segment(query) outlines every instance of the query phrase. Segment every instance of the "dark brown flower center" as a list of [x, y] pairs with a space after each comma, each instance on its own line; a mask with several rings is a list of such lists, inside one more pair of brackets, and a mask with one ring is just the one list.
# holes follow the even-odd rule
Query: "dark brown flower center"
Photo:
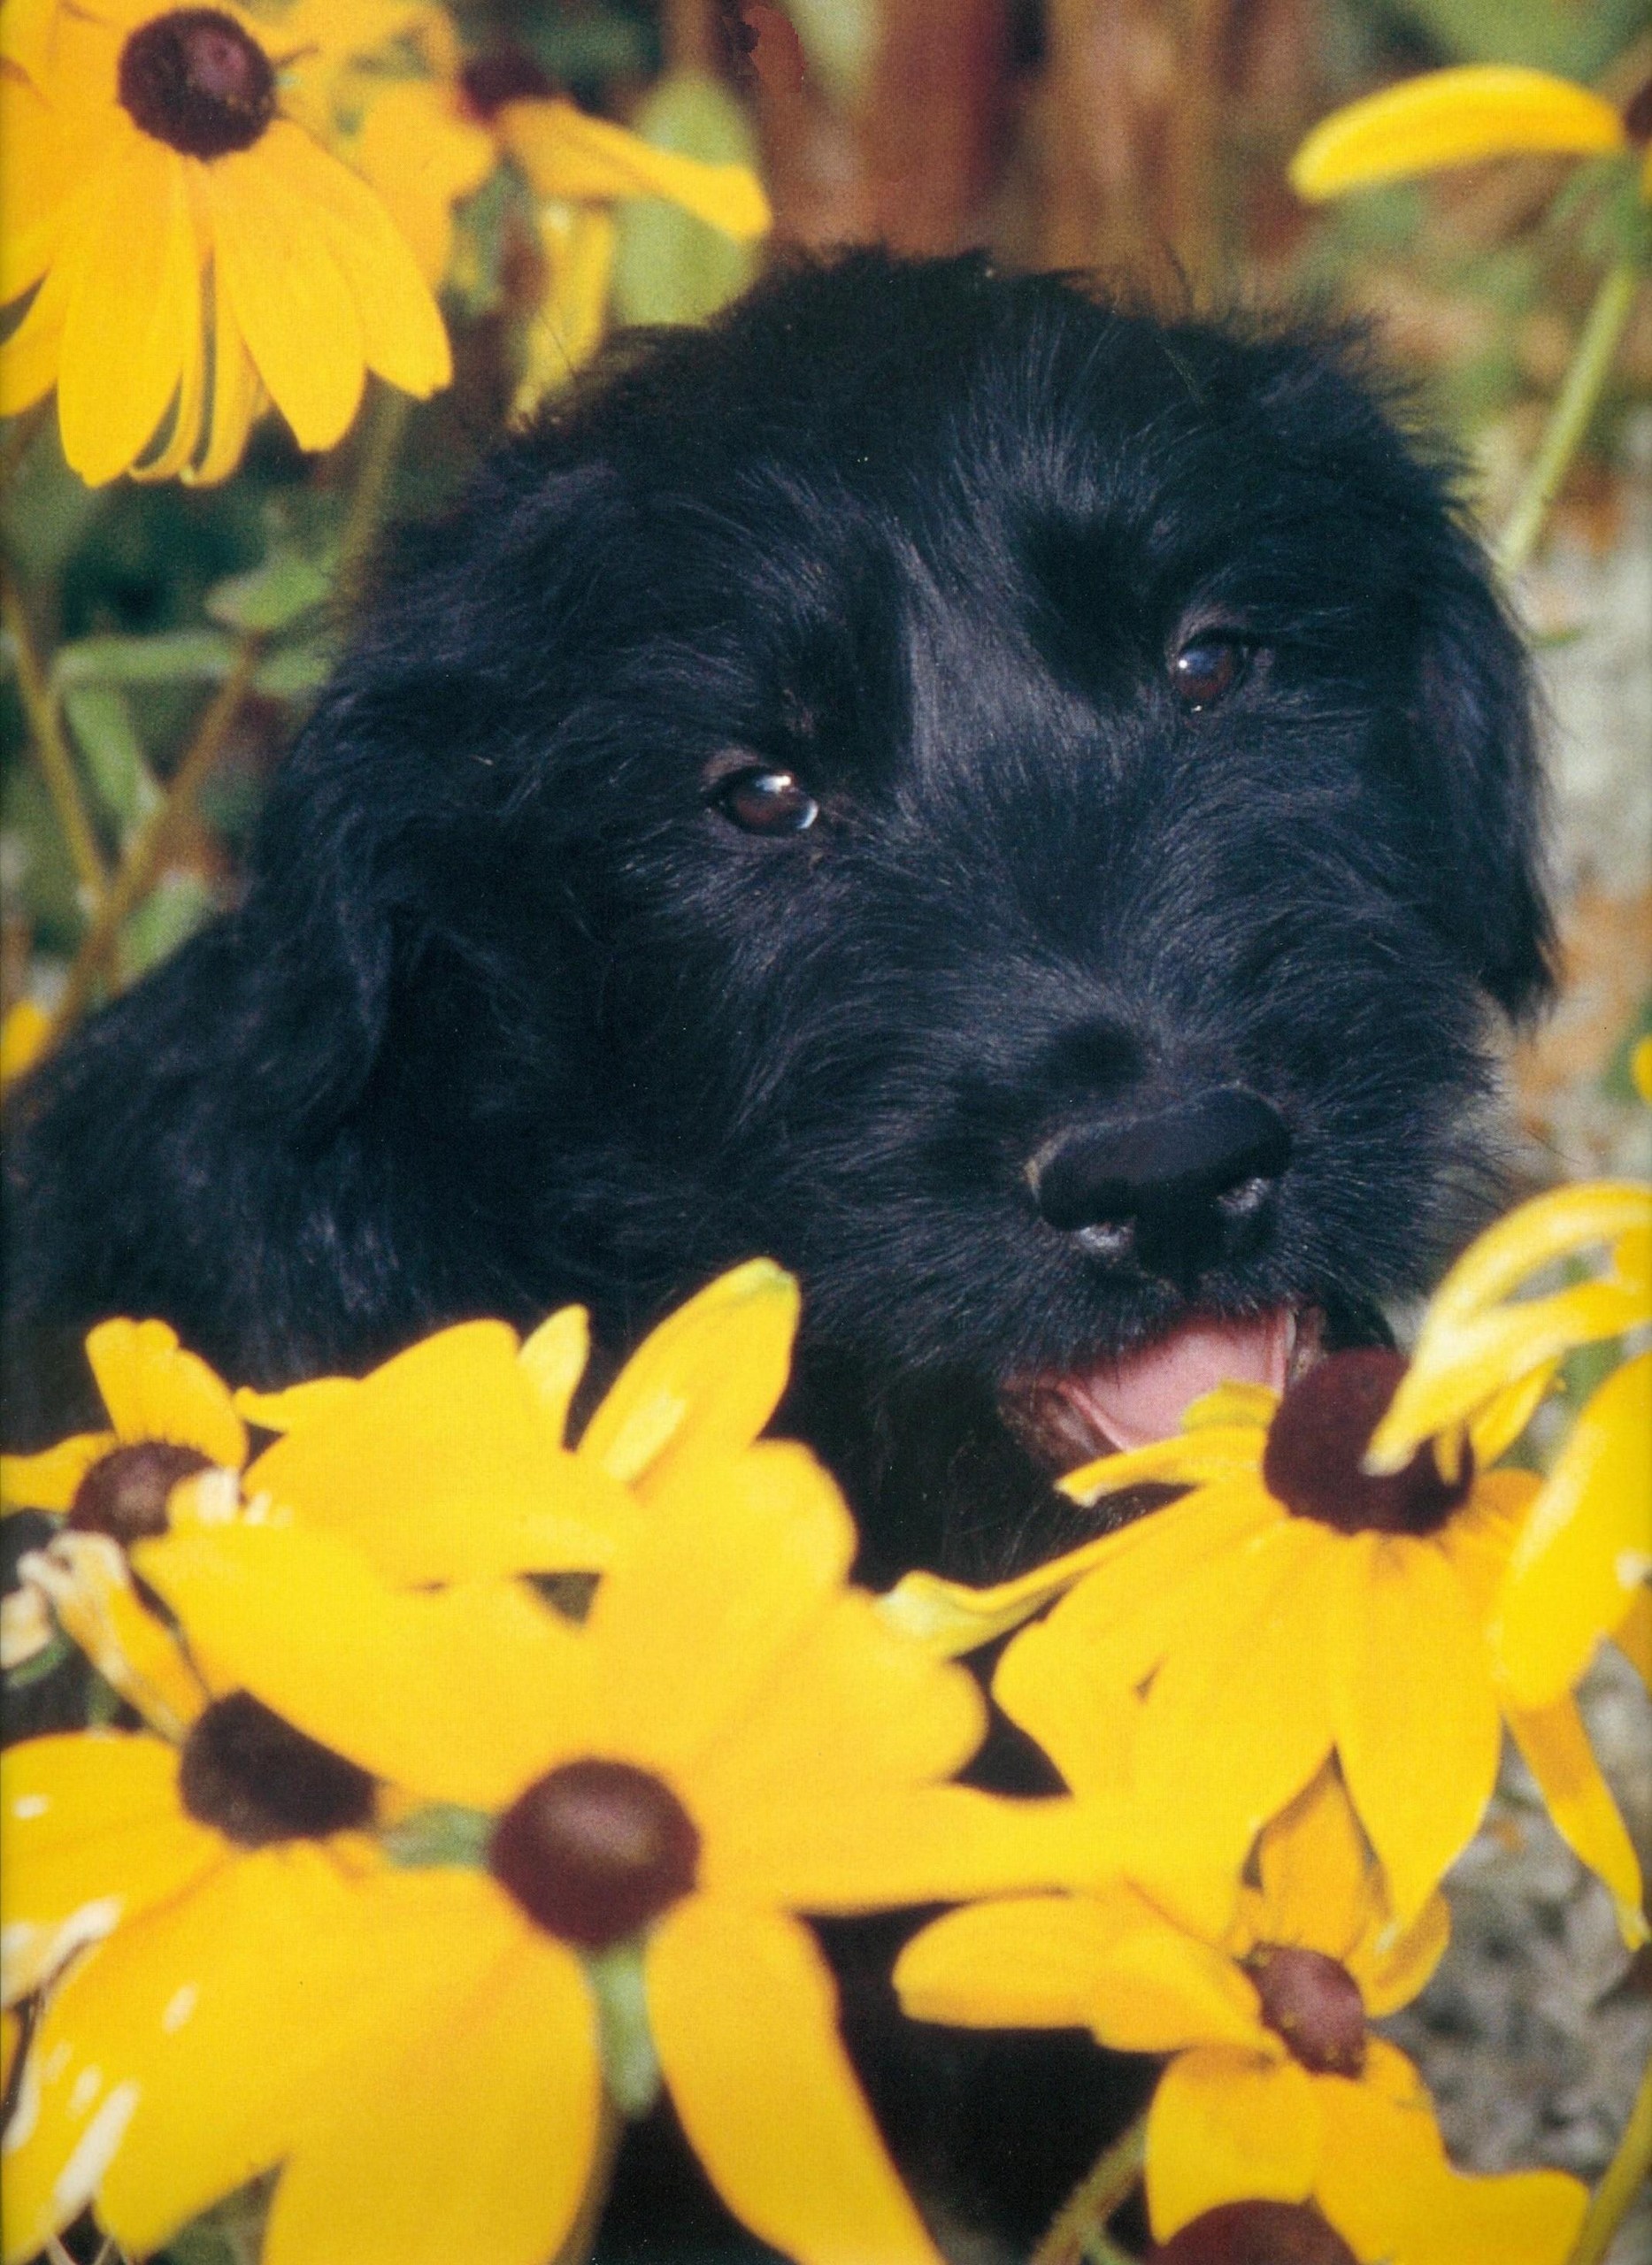
[[172, 1488], [183, 1479], [211, 1467], [211, 1458], [196, 1448], [158, 1439], [117, 1447], [94, 1463], [82, 1478], [73, 1498], [66, 1522], [71, 1530], [97, 1532], [111, 1537], [124, 1547], [167, 1532], [166, 1503]]
[[1358, 2265], [1354, 2253], [1315, 2210], [1306, 2206], [1257, 2200], [1225, 2204], [1195, 2219], [1152, 2253], [1150, 2265]]
[[1315, 2073], [1354, 2077], [1363, 2070], [1366, 2049], [1365, 2008], [1357, 1984], [1341, 1962], [1306, 1947], [1259, 1944], [1244, 1964], [1259, 1995], [1263, 2022], [1278, 2035], [1302, 2065]]
[[193, 1726], [182, 1749], [179, 1794], [188, 1815], [243, 1847], [255, 1848], [295, 1839], [317, 1839], [370, 1824], [373, 1808], [373, 1780], [365, 1771], [304, 1734], [243, 1690], [209, 1704]]
[[694, 1887], [701, 1839], [692, 1821], [670, 1789], [653, 1775], [618, 1761], [587, 1759], [563, 1765], [534, 1782], [499, 1819], [488, 1848], [488, 1869], [533, 1919], [546, 1931], [584, 1949], [601, 1949], [629, 1937]]
[[550, 99], [559, 92], [557, 83], [527, 49], [505, 42], [466, 60], [459, 74], [460, 93], [465, 108], [480, 122], [489, 122], [508, 103], [526, 99]]
[[154, 18], [132, 33], [121, 52], [118, 73], [118, 96], [141, 130], [188, 155], [207, 159], [247, 149], [261, 137], [275, 114], [275, 70], [261, 47], [230, 16], [212, 8], [180, 10]]
[[1443, 1478], [1426, 1441], [1402, 1470], [1389, 1476], [1368, 1476], [1360, 1466], [1375, 1429], [1391, 1402], [1407, 1365], [1401, 1354], [1364, 1347], [1332, 1355], [1307, 1372], [1287, 1394], [1270, 1427], [1262, 1471], [1269, 1491], [1295, 1515], [1314, 1518], [1347, 1534], [1370, 1531], [1423, 1537], [1438, 1531], [1467, 1497], [1473, 1475], [1471, 1458], [1465, 1447], [1463, 1470], [1454, 1482]]

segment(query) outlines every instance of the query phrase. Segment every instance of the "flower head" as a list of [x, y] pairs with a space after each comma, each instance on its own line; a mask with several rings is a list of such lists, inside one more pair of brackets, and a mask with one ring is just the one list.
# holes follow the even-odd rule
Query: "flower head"
[[[1507, 154], [1538, 153], [1594, 156], [1625, 150], [1646, 138], [1645, 125], [1584, 87], [1538, 70], [1519, 66], [1476, 65], [1425, 73], [1337, 111], [1311, 131], [1291, 161], [1290, 181], [1300, 196], [1315, 202], [1364, 187]], [[1649, 152], [1642, 181], [1652, 186], [1652, 156]]]
[[[898, 1959], [895, 1979], [904, 2009], [919, 2018], [987, 2026], [1084, 2026], [1115, 2048], [1174, 2054], [1153, 2100], [1147, 2130], [1147, 2186], [1153, 2233], [1166, 2243], [1209, 2213], [1255, 2199], [1315, 2207], [1362, 2265], [1475, 2265], [1487, 2257], [1558, 2265], [1577, 2230], [1587, 2197], [1576, 2181], [1546, 2171], [1494, 2179], [1464, 2178], [1448, 2165], [1425, 2089], [1409, 2062], [1368, 2027], [1421, 1989], [1446, 1945], [1448, 1914], [1435, 1895], [1407, 1926], [1396, 1923], [1335, 1770], [1326, 1766], [1259, 1838], [1256, 1881], [1219, 1936], [1187, 1927], [1126, 1881], [1083, 1895], [1007, 1899], [949, 1914], [915, 1937]], [[1064, 1731], [1036, 1681], [1015, 1677], [1007, 1698], [1025, 1722]], [[1187, 2259], [1247, 2254], [1188, 2241]]]
[[1486, 1469], [1524, 1427], [1548, 1378], [1524, 1374], [1441, 1440], [1427, 1437], [1396, 1470], [1372, 1472], [1366, 1450], [1405, 1371], [1401, 1355], [1375, 1351], [1332, 1355], [1278, 1399], [1263, 1386], [1223, 1387], [1189, 1409], [1181, 1436], [1085, 1466], [1061, 1483], [1081, 1503], [1149, 1479], [1187, 1485], [1187, 1495], [1001, 1589], [976, 1593], [909, 1578], [886, 1600], [885, 1610], [945, 1649], [965, 1649], [1061, 1595], [1049, 1626], [1072, 1634], [1120, 1689], [1144, 1694], [1135, 1762], [1141, 1782], [1165, 1789], [1159, 1846], [1164, 1880], [1201, 1896], [1237, 1873], [1254, 1836], [1335, 1752], [1356, 1812], [1385, 1868], [1396, 1911], [1409, 1921], [1475, 1831], [1494, 1785], [1504, 1721], [1537, 1777], [1557, 1827], [1611, 1890], [1626, 1939], [1644, 1939], [1639, 1862], [1569, 1694], [1528, 1708], [1502, 1686], [1488, 1632], [1495, 1596], [1542, 1484], [1525, 1470]]
[[91, 485], [128, 470], [211, 481], [233, 470], [264, 400], [273, 399], [305, 449], [331, 447], [352, 421], [368, 369], [420, 397], [447, 382], [450, 364], [443, 323], [407, 244], [373, 190], [294, 119], [288, 88], [296, 70], [327, 70], [364, 44], [361, 17], [320, 0], [301, 0], [275, 27], [234, 5], [162, 9], [152, 0], [89, 0], [81, 7], [29, 12], [0, 69], [0, 125], [4, 130], [7, 250], [0, 267], [0, 304], [35, 296], [0, 353], [0, 411], [20, 411], [57, 387], [65, 455]]
[[[566, 1619], [512, 1583], [473, 1582], [434, 1593], [393, 1588], [340, 1536], [265, 1524], [177, 1531], [141, 1548], [137, 1562], [206, 1656], [320, 1746], [467, 1824], [473, 1863], [396, 1875], [426, 1896], [426, 1935], [396, 1978], [372, 2036], [312, 2081], [312, 2117], [291, 2141], [269, 2226], [266, 2265], [380, 2253], [433, 2263], [473, 2248], [475, 2197], [488, 2195], [490, 2257], [527, 2265], [556, 2252], [579, 2201], [594, 2148], [609, 1981], [623, 1969], [646, 2004], [645, 2041], [713, 2183], [761, 2237], [799, 2259], [935, 2256], [884, 2152], [837, 2036], [830, 1975], [797, 1913], [861, 1910], [1064, 1878], [1072, 1856], [1071, 1803], [1012, 1803], [944, 1783], [980, 1741], [984, 1709], [972, 1681], [887, 1629], [866, 1597], [843, 1586], [854, 1529], [828, 1478], [800, 1447], [769, 1443], [681, 1455], [651, 1484], [647, 1515], [600, 1581], [583, 1622]], [[150, 2156], [141, 2247], [176, 2219], [165, 2161]], [[621, 1460], [647, 1443], [642, 1397], [604, 1443]], [[266, 2031], [245, 2037], [219, 2077], [232, 2090], [240, 2057], [276, 2051]]]

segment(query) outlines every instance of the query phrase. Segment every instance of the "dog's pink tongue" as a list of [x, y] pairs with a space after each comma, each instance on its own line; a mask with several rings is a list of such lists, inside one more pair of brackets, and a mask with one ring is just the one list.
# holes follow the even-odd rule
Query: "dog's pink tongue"
[[1253, 1321], [1228, 1321], [1198, 1316], [1123, 1361], [1063, 1378], [1061, 1388], [1095, 1429], [1122, 1451], [1173, 1436], [1188, 1405], [1225, 1381], [1256, 1383], [1284, 1390], [1295, 1335], [1295, 1317], [1281, 1308]]

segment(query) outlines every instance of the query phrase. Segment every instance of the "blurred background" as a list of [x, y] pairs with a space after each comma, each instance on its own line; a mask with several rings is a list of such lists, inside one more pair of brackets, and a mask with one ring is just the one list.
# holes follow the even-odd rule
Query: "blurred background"
[[[767, 242], [738, 242], [667, 201], [622, 200], [595, 326], [700, 319], [785, 249], [875, 240], [916, 254], [987, 245], [1009, 266], [1075, 268], [1204, 309], [1299, 302], [1370, 320], [1390, 364], [1463, 451], [1471, 508], [1494, 533], [1517, 494], [1623, 227], [1624, 165], [1534, 156], [1500, 158], [1309, 208], [1288, 188], [1287, 159], [1313, 123], [1358, 95], [1425, 70], [1468, 61], [1530, 64], [1592, 87], [1635, 119], [1652, 108], [1649, 0], [453, 0], [448, 84], [474, 121], [509, 94], [558, 92], [663, 149], [757, 170], [774, 209]], [[48, 405], [1, 428], [8, 612], [0, 669], [0, 1005], [54, 1012], [78, 984], [77, 1008], [138, 977], [232, 895], [260, 797], [366, 589], [387, 529], [440, 510], [481, 450], [567, 376], [572, 350], [542, 325], [553, 238], [503, 167], [462, 202], [442, 297], [457, 363], [452, 388], [416, 407], [376, 382], [341, 445], [311, 458], [267, 416], [234, 478], [214, 488], [119, 480], [93, 491], [65, 466]], [[1528, 1184], [1648, 1168], [1648, 1115], [1628, 1082], [1628, 1048], [1652, 1021], [1652, 304], [1643, 285], [1553, 516], [1512, 592], [1537, 648], [1556, 797], [1566, 991], [1558, 1013], [1512, 1056], [1519, 1176]], [[1652, 2021], [1648, 1962], [1625, 1967], [1604, 1902], [1540, 1820], [1517, 1771], [1464, 1872], [1453, 1954], [1408, 2022], [1460, 2159], [1487, 2169], [1541, 2160], [1596, 2174], [1621, 2124]], [[1645, 1695], [1620, 1681], [1593, 1694], [1596, 1737], [1645, 1843], [1652, 1821]], [[74, 772], [89, 836], [75, 854], [43, 759], [50, 740]], [[145, 865], [88, 964], [96, 887], [135, 862]], [[1643, 2215], [1614, 2257], [1652, 2260], [1652, 2225]]]

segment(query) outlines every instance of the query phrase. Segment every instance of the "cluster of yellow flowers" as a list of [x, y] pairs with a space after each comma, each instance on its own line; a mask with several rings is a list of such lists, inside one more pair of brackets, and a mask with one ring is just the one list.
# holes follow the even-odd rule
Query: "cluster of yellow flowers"
[[[937, 2252], [884, 2148], [838, 2034], [831, 1977], [803, 1916], [949, 1903], [901, 1953], [894, 1979], [907, 2013], [929, 2022], [1088, 2027], [1105, 2045], [1169, 2055], [1146, 2131], [1148, 2206], [1161, 2243], [1251, 2202], [1286, 2207], [1355, 2258], [1401, 2265], [1561, 2265], [1586, 2209], [1579, 2182], [1548, 2170], [1472, 2178], [1449, 2164], [1418, 2072], [1370, 2023], [1416, 1995], [1447, 1946], [1441, 1881], [1490, 1797], [1502, 1714], [1533, 1765], [1559, 1828], [1610, 1885], [1627, 1939], [1645, 1939], [1638, 1867], [1570, 1694], [1603, 1636], [1648, 1670], [1652, 1352], [1618, 1365], [1576, 1418], [1548, 1476], [1491, 1468], [1552, 1391], [1565, 1353], [1643, 1326], [1652, 1265], [1649, 1191], [1602, 1185], [1540, 1198], [1477, 1243], [1430, 1307], [1416, 1356], [1333, 1355], [1285, 1395], [1230, 1386], [1195, 1407], [1182, 1437], [1074, 1472], [1066, 1491], [1084, 1502], [1150, 1474], [1191, 1492], [1017, 1582], [983, 1592], [913, 1574], [880, 1599], [849, 1584], [856, 1531], [831, 1480], [803, 1447], [760, 1436], [785, 1387], [798, 1302], [791, 1278], [765, 1260], [725, 1275], [649, 1336], [569, 1446], [570, 1408], [588, 1361], [584, 1313], [561, 1310], [524, 1341], [499, 1322], [448, 1328], [361, 1378], [234, 1394], [160, 1322], [106, 1322], [87, 1344], [111, 1427], [0, 1467], [7, 1503], [61, 1516], [5, 1604], [4, 1653], [13, 1670], [72, 1638], [143, 1724], [35, 1738], [4, 1757], [5, 2004], [22, 2010], [6, 2155], [6, 2260], [21, 2265], [82, 2211], [140, 2255], [244, 2182], [277, 2169], [265, 2265], [354, 2260], [543, 2265], [574, 2225], [619, 2122], [666, 2089], [709, 2177], [745, 2223], [798, 2261], [937, 2261]], [[981, 1690], [953, 1657], [1012, 1630], [991, 1694], [1059, 1770], [1066, 1794], [1011, 1800], [956, 1783], [987, 1727]], [[1514, 1295], [1545, 1267], [1605, 1245], [1605, 1268], [1543, 1295]]]
[[0, 182], [7, 223], [0, 259], [0, 306], [21, 314], [0, 347], [0, 416], [24, 411], [55, 389], [66, 460], [91, 485], [122, 473], [213, 483], [236, 468], [254, 419], [273, 402], [305, 449], [331, 448], [351, 425], [369, 369], [418, 398], [449, 382], [449, 342], [434, 296], [454, 255], [453, 207], [507, 162], [530, 190], [543, 256], [545, 292], [530, 353], [543, 381], [587, 358], [601, 337], [614, 248], [614, 201], [663, 196], [737, 238], [759, 236], [769, 224], [766, 200], [750, 172], [665, 151], [560, 99], [528, 58], [465, 58], [447, 14], [431, 0], [286, 0], [286, 5], [161, 8], [153, 0], [7, 0], [0, 16]]

